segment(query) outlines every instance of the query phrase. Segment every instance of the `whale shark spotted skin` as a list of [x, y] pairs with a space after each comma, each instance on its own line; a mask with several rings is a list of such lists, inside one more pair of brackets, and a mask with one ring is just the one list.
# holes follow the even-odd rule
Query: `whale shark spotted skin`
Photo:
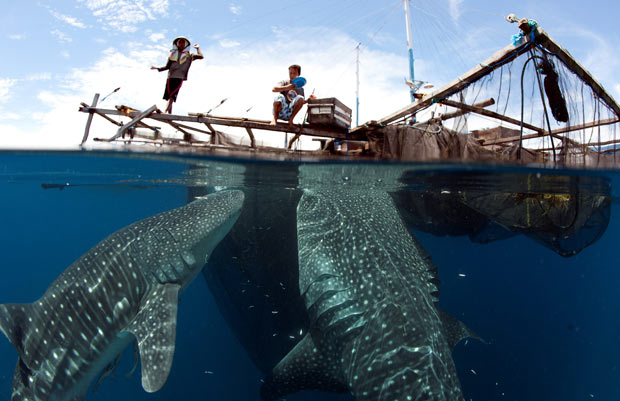
[[12, 401], [75, 401], [84, 399], [89, 383], [133, 341], [137, 341], [141, 360], [143, 388], [149, 392], [157, 391], [164, 385], [171, 367], [175, 345], [177, 305], [179, 295], [202, 269], [213, 249], [232, 227], [240, 213], [244, 198], [242, 191], [223, 191], [196, 200], [182, 207], [141, 220], [108, 236], [67, 268], [50, 286], [39, 300], [30, 304], [0, 304], [0, 328], [17, 350], [19, 357], [13, 379]]
[[384, 190], [362, 189], [339, 189], [335, 187], [306, 189], [298, 205], [299, 289], [305, 301], [310, 318], [310, 331], [276, 367], [261, 388], [261, 395], [268, 401], [302, 390], [350, 391], [358, 401], [459, 400], [463, 397], [451, 354], [451, 347], [468, 334], [464, 325], [437, 308], [438, 282], [435, 268], [429, 256], [408, 231], [402, 222], [390, 195]]

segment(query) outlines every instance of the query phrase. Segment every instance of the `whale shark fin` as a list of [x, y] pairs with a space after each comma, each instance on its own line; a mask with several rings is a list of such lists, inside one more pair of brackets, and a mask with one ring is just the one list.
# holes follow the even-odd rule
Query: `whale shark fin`
[[144, 299], [136, 316], [126, 329], [136, 337], [139, 348], [142, 371], [142, 384], [145, 391], [154, 392], [160, 389], [164, 384], [169, 374], [172, 363], [175, 347], [176, 326], [178, 299], [180, 284], [165, 284], [156, 286]]
[[20, 356], [24, 356], [23, 350], [24, 348], [24, 337], [28, 329], [28, 316], [31, 316], [32, 308], [33, 308], [32, 304], [4, 304], [0, 306], [0, 329], [5, 335], [18, 352]]
[[454, 349], [461, 340], [468, 338], [473, 338], [485, 343], [485, 341], [465, 325], [465, 324], [448, 313], [437, 307], [438, 314], [443, 326], [443, 332], [450, 349]]
[[306, 334], [304, 338], [283, 358], [273, 370], [271, 376], [266, 379], [260, 390], [261, 396], [266, 401], [274, 400], [299, 391], [308, 390], [317, 390], [333, 392], [344, 392], [349, 391], [341, 372], [340, 362], [324, 355], [320, 352], [314, 343], [311, 335]]

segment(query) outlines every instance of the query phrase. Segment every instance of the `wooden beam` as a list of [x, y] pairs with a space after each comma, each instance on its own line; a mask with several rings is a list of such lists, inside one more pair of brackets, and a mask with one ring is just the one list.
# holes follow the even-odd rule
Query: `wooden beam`
[[562, 128], [554, 130], [552, 130], [552, 134], [560, 134], [577, 131], [590, 128], [594, 128], [599, 126], [610, 125], [615, 123], [620, 122], [620, 119], [615, 118], [613, 119], [608, 119], [597, 121], [593, 121], [588, 123], [572, 126]]
[[[498, 113], [487, 110], [482, 108], [453, 101], [446, 99], [442, 99], [439, 103], [452, 107], [461, 109], [470, 112], [490, 117], [506, 122], [510, 123], [517, 126], [521, 126], [521, 121], [503, 115]], [[542, 128], [536, 127], [527, 123], [523, 123], [523, 127], [533, 131], [537, 132], [542, 136], [545, 132]]]
[[[495, 140], [487, 141], [483, 139], [480, 140], [482, 146], [500, 145], [503, 144], [511, 142], [519, 141], [521, 137], [519, 136], [514, 136], [512, 137], [500, 138]], [[529, 134], [527, 135], [523, 135], [523, 140], [538, 138], [542, 138], [546, 135], [536, 134]]]
[[[607, 119], [596, 122], [595, 121], [584, 124], [577, 125], [558, 129], [552, 131], [552, 134], [557, 138], [561, 134], [572, 132], [584, 129], [593, 128], [599, 126], [608, 125], [620, 122], [620, 119]], [[520, 136], [512, 136], [514, 137], [499, 138], [491, 141], [481, 140], [483, 146], [497, 145], [500, 144], [507, 143], [519, 140]], [[538, 134], [533, 134], [529, 135], [524, 135], [522, 140], [537, 138], [542, 136]], [[584, 144], [587, 146], [595, 146], [592, 144]], [[563, 137], [563, 141], [569, 139]], [[583, 143], [578, 145], [584, 145]], [[574, 143], [578, 142], [572, 141]]]
[[[89, 132], [93, 118], [93, 112], [89, 112], [89, 114], [86, 125], [85, 130], [81, 144], [82, 145], [87, 141], [89, 134]], [[96, 107], [99, 99], [100, 94], [96, 93], [93, 99], [93, 101], [91, 105], [92, 109]]]
[[[443, 121], [450, 119], [459, 117], [470, 113], [470, 112], [465, 110], [462, 110], [451, 113], [447, 113], [442, 115], [437, 118]], [[495, 100], [492, 98], [476, 103], [472, 105], [473, 107], [482, 108], [490, 106], [495, 104]]]
[[166, 123], [170, 125], [174, 128], [183, 133], [184, 137], [184, 140], [188, 142], [191, 142], [191, 134], [185, 130], [178, 124], [172, 121], [163, 121]]
[[245, 127], [246, 130], [250, 138], [252, 148], [256, 148], [255, 141], [255, 139], [252, 131], [251, 128], [247, 127]]
[[[302, 126], [297, 124], [291, 128], [288, 124], [279, 124], [274, 126], [270, 125], [268, 121], [245, 119], [227, 119], [219, 117], [211, 117], [189, 116], [176, 115], [154, 113], [148, 116], [148, 118], [154, 120], [163, 122], [168, 121], [180, 121], [204, 124], [219, 125], [235, 127], [256, 129], [268, 131], [285, 132], [295, 132]], [[366, 135], [361, 132], [354, 134], [349, 134], [346, 130], [328, 127], [319, 127], [307, 124], [303, 124], [304, 135], [319, 137], [327, 137], [341, 139], [366, 140]], [[139, 115], [139, 111], [132, 111], [124, 112], [112, 109], [101, 109], [95, 108], [83, 107], [79, 110], [87, 113], [91, 111], [109, 115], [121, 115], [133, 118]]]
[[210, 130], [211, 134], [215, 134], [217, 133], [216, 131], [210, 123], [206, 122], [204, 124], [206, 125], [209, 130]]
[[[138, 124], [138, 122], [152, 114], [157, 108], [155, 104], [148, 109], [140, 113], [136, 112], [132, 112], [128, 114], [137, 114], [128, 124], [121, 126], [117, 132], [110, 140], [111, 141], [120, 137], [124, 135], [129, 129]], [[118, 111], [123, 115], [126, 115], [122, 111]], [[110, 113], [105, 113], [108, 114]]]

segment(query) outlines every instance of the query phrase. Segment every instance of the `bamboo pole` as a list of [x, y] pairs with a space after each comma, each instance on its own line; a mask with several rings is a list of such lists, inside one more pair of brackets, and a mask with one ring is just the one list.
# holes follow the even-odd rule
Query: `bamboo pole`
[[[470, 113], [469, 111], [461, 110], [462, 111], [458, 111], [451, 113], [447, 113], [440, 116], [437, 118], [443, 121], [450, 119], [459, 117]], [[495, 100], [493, 98], [489, 98], [489, 99], [476, 103], [472, 105], [473, 107], [482, 108], [490, 106], [495, 104]]]
[[[440, 103], [448, 106], [458, 108], [470, 112], [490, 117], [519, 126], [521, 125], [521, 121], [503, 115], [498, 113], [487, 110], [482, 108], [453, 101], [446, 99], [442, 99]], [[527, 123], [523, 123], [523, 127], [539, 133], [540, 136], [544, 136], [545, 130]]]

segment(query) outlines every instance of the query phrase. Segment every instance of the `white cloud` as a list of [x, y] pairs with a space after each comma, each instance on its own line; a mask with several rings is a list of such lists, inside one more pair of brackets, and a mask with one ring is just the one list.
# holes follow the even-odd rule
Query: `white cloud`
[[232, 3], [231, 5], [230, 3], [229, 9], [231, 12], [232, 13], [236, 15], [240, 15], [242, 12], [242, 6]]
[[149, 36], [149, 40], [150, 40], [153, 42], [158, 42], [164, 39], [165, 38], [165, 34], [163, 33], [154, 33]]
[[105, 29], [119, 30], [125, 33], [137, 31], [137, 25], [148, 20], [152, 21], [164, 16], [168, 16], [169, 0], [78, 0], [82, 3], [97, 17], [99, 22], [103, 24]]
[[19, 120], [24, 117], [23, 116], [16, 113], [10, 112], [5, 111], [0, 109], [0, 120]]
[[51, 73], [47, 72], [43, 72], [45, 73], [40, 73], [28, 75], [24, 80], [29, 81], [44, 81], [51, 80]]
[[25, 39], [25, 35], [19, 34], [12, 34], [7, 36], [9, 37], [8, 38], [12, 40], [21, 40]]
[[220, 46], [221, 46], [224, 48], [231, 48], [240, 46], [240, 42], [232, 40], [227, 39], [223, 39], [219, 41]]
[[458, 22], [459, 19], [462, 13], [462, 6], [464, 2], [464, 0], [449, 0], [449, 5], [450, 15], [454, 23]]
[[55, 18], [70, 25], [74, 27], [83, 29], [86, 28], [86, 25], [78, 20], [77, 18], [65, 15], [51, 9], [49, 9], [50, 14]]
[[72, 38], [67, 35], [63, 32], [57, 29], [55, 29], [51, 31], [50, 34], [54, 36], [61, 42], [68, 43], [72, 42]]
[[8, 101], [10, 98], [10, 91], [17, 81], [15, 79], [1, 78], [0, 79], [0, 103], [4, 103]]

